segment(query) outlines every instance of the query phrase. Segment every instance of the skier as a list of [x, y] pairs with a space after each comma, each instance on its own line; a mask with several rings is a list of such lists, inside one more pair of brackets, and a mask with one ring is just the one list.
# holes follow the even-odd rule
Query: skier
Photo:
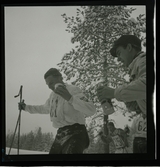
[[128, 133], [133, 139], [133, 153], [147, 153], [147, 128], [146, 119], [146, 115], [142, 113], [139, 113], [134, 119], [132, 123], [131, 128], [127, 127], [126, 126], [125, 131], [128, 131]]
[[123, 132], [125, 131], [119, 128], [115, 128], [115, 126], [113, 122], [109, 122], [107, 126], [109, 131], [109, 135], [107, 136], [103, 135], [105, 134], [100, 133], [100, 136], [102, 140], [104, 143], [108, 143], [113, 142], [114, 145], [116, 150], [115, 149], [115, 153], [127, 153], [127, 151], [126, 147], [128, 147], [127, 135], [125, 134], [127, 133]]
[[[52, 90], [50, 96], [44, 105], [27, 105], [23, 102], [19, 103], [19, 108], [32, 114], [38, 113], [41, 114], [50, 114], [50, 119], [54, 128], [58, 128], [57, 134], [50, 150], [49, 154], [74, 154], [78, 153], [82, 154], [84, 150], [89, 146], [89, 139], [87, 131], [85, 125], [85, 117], [95, 115], [96, 109], [93, 103], [87, 99], [80, 89], [76, 86], [67, 84], [63, 82], [62, 74], [55, 68], [51, 68], [45, 73], [44, 78], [48, 87]], [[57, 83], [60, 86], [56, 86]]]

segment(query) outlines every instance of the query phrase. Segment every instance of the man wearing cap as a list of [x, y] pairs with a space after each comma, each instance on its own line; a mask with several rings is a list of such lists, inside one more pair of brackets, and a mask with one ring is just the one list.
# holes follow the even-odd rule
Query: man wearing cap
[[56, 137], [50, 150], [49, 154], [77, 154], [77, 153], [81, 154], [89, 145], [89, 139], [87, 131], [85, 125], [85, 117], [95, 115], [96, 109], [93, 103], [87, 99], [80, 89], [76, 86], [67, 84], [63, 82], [62, 74], [55, 68], [51, 68], [45, 73], [44, 78], [47, 85], [52, 91], [49, 98], [44, 105], [27, 105], [23, 102], [19, 104], [19, 108], [28, 112], [32, 114], [36, 113], [43, 114], [50, 114], [50, 119], [54, 128], [58, 128]]
[[[102, 101], [105, 99], [110, 99], [115, 98], [119, 101], [123, 101], [129, 109], [132, 108], [132, 111], [134, 111], [133, 108], [139, 108], [142, 113], [143, 113], [143, 117], [141, 124], [145, 124], [146, 126], [146, 120], [144, 116], [146, 116], [146, 55], [145, 53], [141, 51], [141, 40], [137, 37], [133, 35], [122, 35], [119, 39], [115, 41], [113, 46], [110, 51], [110, 52], [113, 57], [117, 57], [119, 61], [121, 61], [125, 66], [129, 68], [130, 79], [131, 83], [123, 85], [115, 89], [106, 86], [102, 87], [97, 90], [97, 95], [100, 101]], [[138, 145], [138, 143], [143, 143], [139, 141], [141, 141], [145, 140], [146, 141], [146, 139], [143, 134], [143, 138], [139, 133], [139, 138], [137, 135], [136, 145]], [[133, 149], [135, 153], [139, 153], [146, 152], [146, 149], [142, 149], [138, 148], [140, 149]], [[146, 148], [146, 142], [143, 142], [145, 145]], [[138, 128], [138, 125], [135, 126]]]

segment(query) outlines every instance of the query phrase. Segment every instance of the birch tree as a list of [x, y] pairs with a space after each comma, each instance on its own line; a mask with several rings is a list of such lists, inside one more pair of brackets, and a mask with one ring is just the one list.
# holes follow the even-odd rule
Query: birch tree
[[[76, 85], [81, 88], [87, 97], [92, 101], [93, 101], [97, 109], [97, 114], [102, 111], [101, 106], [96, 96], [96, 85], [98, 82], [102, 82], [101, 79], [111, 87], [115, 88], [127, 82], [126, 77], [128, 72], [126, 68], [115, 58], [111, 56], [109, 51], [112, 46], [114, 41], [122, 35], [127, 34], [133, 34], [140, 38], [144, 47], [145, 47], [145, 32], [146, 22], [145, 15], [140, 14], [137, 18], [131, 17], [132, 12], [137, 9], [132, 7], [124, 6], [82, 6], [77, 8], [76, 16], [69, 17], [64, 13], [62, 16], [66, 25], [66, 31], [72, 34], [71, 42], [75, 45], [68, 53], [66, 53], [63, 57], [61, 61], [58, 65], [61, 71], [66, 75], [64, 80], [72, 80], [72, 84]], [[113, 104], [115, 109], [122, 112], [126, 112], [126, 110], [113, 100]], [[108, 131], [106, 125], [108, 120], [108, 116], [104, 116], [103, 122], [104, 124], [104, 131], [107, 135]], [[108, 147], [106, 147], [106, 152], [108, 152]]]

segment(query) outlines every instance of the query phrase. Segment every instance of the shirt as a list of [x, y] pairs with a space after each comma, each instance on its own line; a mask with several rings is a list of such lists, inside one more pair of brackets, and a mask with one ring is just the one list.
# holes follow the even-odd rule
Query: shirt
[[134, 136], [135, 137], [142, 137], [146, 138], [147, 136], [147, 129], [146, 118], [143, 118], [142, 114], [139, 114], [133, 121], [130, 131], [130, 134]]
[[74, 123], [85, 124], [85, 117], [90, 116], [91, 116], [96, 113], [96, 109], [93, 103], [87, 99], [80, 89], [80, 88], [77, 87], [73, 85], [70, 85], [66, 84], [66, 87], [69, 92], [72, 96], [72, 97], [68, 102], [59, 95], [53, 92], [51, 92], [50, 96], [44, 105], [26, 105], [25, 110], [26, 111], [32, 114], [36, 113], [43, 114], [50, 114], [50, 119], [52, 123], [53, 127], [58, 128], [74, 124]]
[[115, 90], [114, 94], [116, 99], [119, 101], [127, 102], [136, 101], [138, 105], [142, 112], [146, 114], [146, 55], [144, 52], [140, 52], [139, 54], [132, 62], [129, 66], [129, 73], [131, 77], [132, 81], [128, 84], [123, 85], [116, 89]]

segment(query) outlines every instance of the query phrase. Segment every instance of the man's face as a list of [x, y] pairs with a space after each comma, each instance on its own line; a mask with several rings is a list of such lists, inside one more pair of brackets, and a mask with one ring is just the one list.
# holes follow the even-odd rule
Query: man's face
[[109, 125], [108, 124], [108, 128], [110, 132], [113, 132], [115, 128], [113, 126]]
[[127, 68], [129, 65], [132, 61], [132, 57], [130, 51], [130, 47], [128, 44], [126, 48], [125, 48], [121, 46], [117, 47], [116, 52], [117, 58], [118, 56], [118, 61], [121, 61]]
[[55, 89], [55, 84], [63, 82], [62, 81], [60, 76], [54, 76], [54, 77], [51, 75], [49, 76], [45, 79], [47, 86], [48, 84], [49, 90], [50, 88], [53, 92]]

